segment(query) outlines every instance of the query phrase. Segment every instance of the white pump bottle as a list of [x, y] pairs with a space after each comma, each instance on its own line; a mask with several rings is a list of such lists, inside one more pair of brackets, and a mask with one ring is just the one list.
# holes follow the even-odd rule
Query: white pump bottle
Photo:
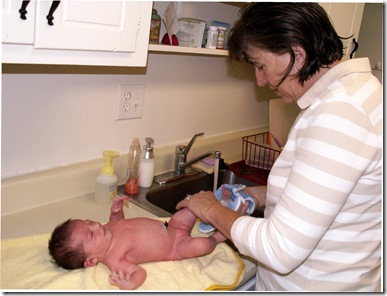
[[144, 188], [148, 188], [151, 187], [153, 181], [155, 168], [154, 161], [154, 156], [152, 144], [155, 142], [152, 138], [147, 137], [146, 139], [145, 137], [146, 145], [144, 146], [142, 158], [140, 159], [139, 174], [139, 183], [140, 187]]

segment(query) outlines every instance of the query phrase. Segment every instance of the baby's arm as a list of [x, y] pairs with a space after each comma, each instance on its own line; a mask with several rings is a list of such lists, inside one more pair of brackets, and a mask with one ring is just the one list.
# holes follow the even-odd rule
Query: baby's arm
[[110, 222], [118, 221], [119, 220], [124, 219], [124, 213], [122, 208], [123, 206], [123, 202], [126, 200], [130, 201], [129, 200], [129, 198], [125, 196], [117, 196], [113, 201], [111, 209], [110, 220]]
[[123, 290], [132, 290], [136, 289], [143, 284], [146, 278], [146, 270], [139, 266], [134, 264], [128, 263], [128, 266], [124, 268], [119, 268], [112, 270], [112, 272], [109, 276], [109, 283], [118, 287]]

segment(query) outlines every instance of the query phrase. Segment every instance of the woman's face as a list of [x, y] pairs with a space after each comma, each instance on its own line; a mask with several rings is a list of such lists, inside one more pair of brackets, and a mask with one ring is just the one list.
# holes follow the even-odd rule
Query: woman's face
[[250, 46], [247, 51], [250, 62], [254, 65], [257, 85], [261, 87], [267, 85], [272, 89], [274, 89], [276, 95], [282, 98], [285, 103], [290, 103], [295, 102], [302, 96], [304, 92], [303, 88], [295, 75], [302, 66], [300, 68], [300, 64], [304, 61], [298, 57], [298, 54], [295, 50], [296, 60], [294, 65], [286, 79], [277, 87], [276, 86], [281, 80], [285, 73], [290, 63], [290, 54], [278, 55], [271, 52]]

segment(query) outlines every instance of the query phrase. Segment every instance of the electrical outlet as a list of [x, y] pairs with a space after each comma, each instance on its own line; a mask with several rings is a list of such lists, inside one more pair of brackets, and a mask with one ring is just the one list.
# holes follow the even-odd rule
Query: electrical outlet
[[144, 98], [144, 91], [145, 87], [144, 85], [120, 84], [118, 94], [117, 101], [116, 120], [120, 120], [138, 118], [142, 117]]

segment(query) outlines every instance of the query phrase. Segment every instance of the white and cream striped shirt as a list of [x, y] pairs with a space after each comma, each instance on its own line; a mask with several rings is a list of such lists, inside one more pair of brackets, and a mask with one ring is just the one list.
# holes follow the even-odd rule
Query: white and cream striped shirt
[[368, 58], [363, 58], [341, 62], [330, 70], [301, 97], [297, 102], [302, 110], [290, 132], [284, 149], [272, 168], [269, 177], [264, 220], [247, 216], [240, 217], [232, 226], [231, 235], [235, 244], [242, 253], [255, 258], [259, 262], [256, 289], [267, 291], [379, 291], [381, 287], [381, 232], [382, 151], [382, 124], [383, 120], [382, 99], [382, 86], [372, 74]]

